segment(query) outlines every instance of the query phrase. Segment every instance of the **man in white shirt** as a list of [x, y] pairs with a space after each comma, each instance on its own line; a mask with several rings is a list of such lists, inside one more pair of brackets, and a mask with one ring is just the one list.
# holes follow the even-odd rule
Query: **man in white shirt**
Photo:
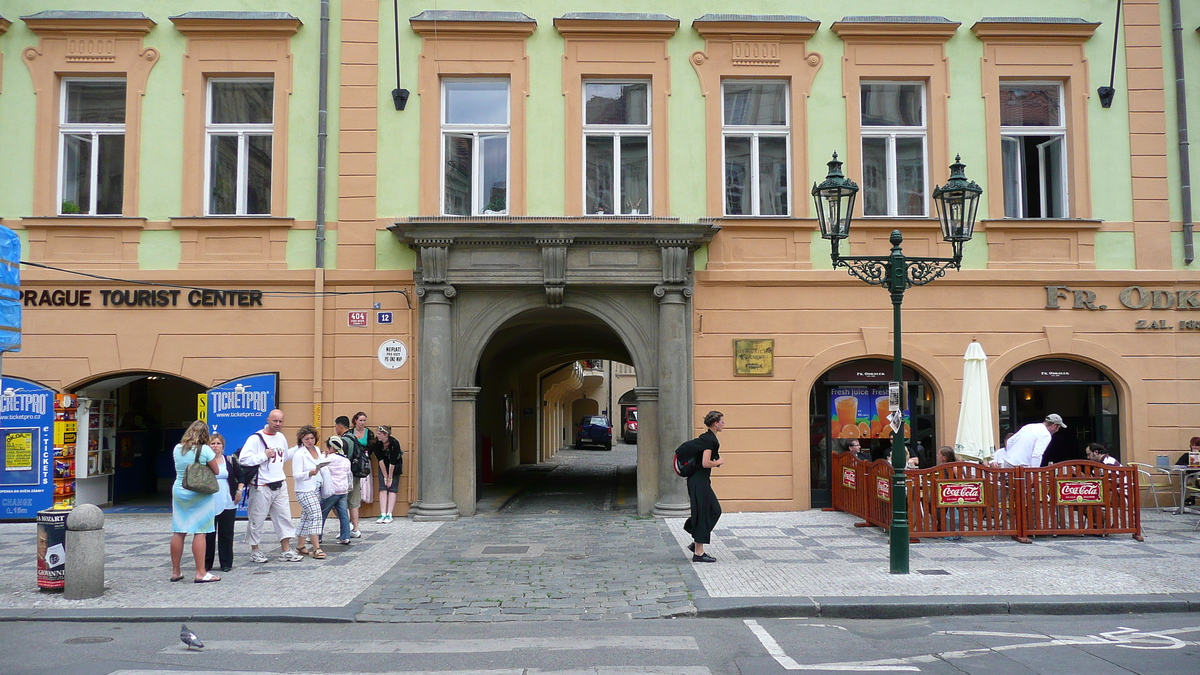
[[1005, 446], [996, 453], [992, 464], [1003, 468], [1024, 467], [1040, 467], [1043, 455], [1054, 433], [1067, 427], [1059, 414], [1049, 414], [1042, 423], [1031, 423], [1024, 426], [1009, 438]]
[[304, 559], [290, 548], [291, 539], [295, 537], [296, 531], [292, 523], [289, 501], [289, 495], [283, 467], [284, 463], [291, 460], [294, 452], [281, 432], [284, 417], [282, 411], [275, 409], [270, 412], [264, 430], [251, 435], [243, 446], [238, 461], [242, 466], [258, 466], [258, 474], [250, 488], [248, 504], [248, 528], [247, 541], [251, 547], [251, 562], [266, 563], [269, 559], [259, 548], [266, 517], [270, 516], [282, 549], [278, 560], [282, 562], [296, 562]]

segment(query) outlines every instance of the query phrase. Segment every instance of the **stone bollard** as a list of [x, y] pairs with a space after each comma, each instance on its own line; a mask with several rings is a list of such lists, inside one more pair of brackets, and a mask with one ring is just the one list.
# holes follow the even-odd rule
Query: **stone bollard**
[[104, 590], [104, 514], [98, 506], [86, 504], [75, 507], [67, 518], [66, 547], [66, 561], [64, 599], [84, 599], [100, 597]]

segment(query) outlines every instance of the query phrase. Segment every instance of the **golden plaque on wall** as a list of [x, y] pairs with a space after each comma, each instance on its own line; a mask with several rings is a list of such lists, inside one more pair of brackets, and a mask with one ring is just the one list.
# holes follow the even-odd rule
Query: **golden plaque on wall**
[[773, 376], [773, 361], [774, 339], [738, 339], [734, 341], [735, 361], [735, 376]]

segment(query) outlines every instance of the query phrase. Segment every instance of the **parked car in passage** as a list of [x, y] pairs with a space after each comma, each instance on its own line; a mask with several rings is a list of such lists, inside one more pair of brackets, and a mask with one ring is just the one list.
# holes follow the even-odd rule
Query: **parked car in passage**
[[628, 444], [636, 444], [638, 433], [637, 408], [632, 406], [626, 412], [622, 427], [622, 440]]
[[603, 446], [607, 451], [612, 449], [612, 426], [607, 417], [600, 415], [587, 415], [582, 418], [577, 431], [575, 447], [580, 448], [587, 444]]

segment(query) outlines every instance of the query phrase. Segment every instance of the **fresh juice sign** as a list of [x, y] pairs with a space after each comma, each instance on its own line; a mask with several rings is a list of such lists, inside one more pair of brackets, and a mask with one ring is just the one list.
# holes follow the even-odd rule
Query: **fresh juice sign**
[[[831, 436], [836, 439], [891, 439], [892, 432], [887, 420], [888, 409], [888, 391], [886, 386], [880, 387], [840, 387], [830, 389]], [[909, 425], [909, 414], [905, 410], [904, 417], [905, 421], [904, 432], [906, 437], [912, 437]]]

